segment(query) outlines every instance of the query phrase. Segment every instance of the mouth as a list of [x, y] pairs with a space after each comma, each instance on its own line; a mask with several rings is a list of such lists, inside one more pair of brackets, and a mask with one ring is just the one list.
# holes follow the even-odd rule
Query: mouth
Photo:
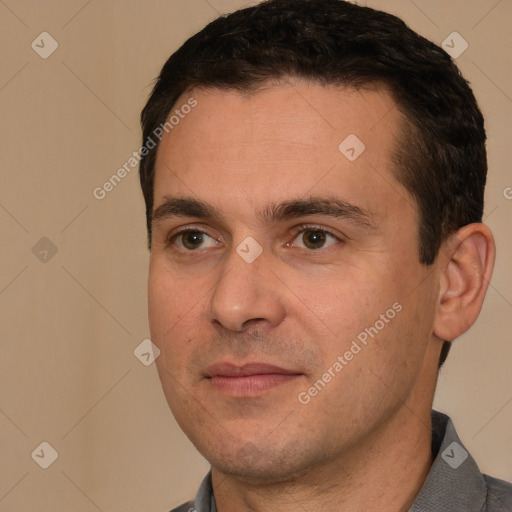
[[237, 397], [244, 397], [257, 396], [266, 391], [294, 380], [304, 375], [299, 372], [260, 362], [244, 364], [240, 366], [229, 362], [221, 362], [213, 365], [208, 368], [206, 372], [206, 378], [211, 385], [217, 390], [225, 394]]

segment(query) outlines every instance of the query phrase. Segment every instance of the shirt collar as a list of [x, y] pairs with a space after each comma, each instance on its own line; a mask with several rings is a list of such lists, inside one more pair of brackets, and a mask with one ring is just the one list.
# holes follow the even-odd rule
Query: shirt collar
[[442, 510], [463, 510], [469, 512], [479, 512], [485, 508], [487, 489], [484, 479], [476, 463], [459, 438], [450, 417], [436, 411], [432, 411], [432, 453], [435, 458], [428, 475], [414, 503], [408, 512], [420, 512]]
[[210, 470], [201, 483], [200, 487], [194, 501], [194, 512], [216, 512], [216, 506], [213, 491], [211, 475], [211, 471]]

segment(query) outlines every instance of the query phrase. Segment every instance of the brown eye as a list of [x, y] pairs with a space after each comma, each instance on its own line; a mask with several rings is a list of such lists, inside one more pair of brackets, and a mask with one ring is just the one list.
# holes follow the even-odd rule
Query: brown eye
[[203, 241], [203, 233], [196, 231], [190, 231], [192, 232], [182, 233], [182, 242], [184, 246], [188, 249], [195, 249], [200, 246]]
[[298, 247], [312, 250], [316, 250], [325, 248], [335, 244], [341, 241], [338, 237], [325, 230], [313, 227], [306, 227], [301, 228], [297, 233], [297, 235], [294, 241], [291, 245]]
[[311, 249], [317, 249], [322, 247], [325, 243], [327, 237], [325, 232], [319, 231], [305, 231], [302, 236], [302, 240], [305, 246]]
[[178, 233], [172, 237], [171, 243], [178, 245], [179, 248], [189, 251], [210, 247], [215, 247], [218, 241], [213, 238], [204, 232], [197, 230], [187, 230]]

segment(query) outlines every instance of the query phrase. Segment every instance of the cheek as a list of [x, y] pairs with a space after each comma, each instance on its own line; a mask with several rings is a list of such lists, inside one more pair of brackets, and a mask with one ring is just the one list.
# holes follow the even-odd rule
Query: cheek
[[150, 268], [148, 283], [148, 314], [150, 330], [153, 341], [161, 350], [165, 348], [176, 335], [185, 316], [190, 313], [193, 308], [194, 302], [194, 297], [190, 297], [190, 287], [186, 287], [188, 283], [181, 282], [172, 275], [165, 267], [157, 262], [152, 261]]
[[336, 356], [342, 355], [351, 348], [358, 353], [353, 359], [358, 361], [350, 364], [352, 368], [361, 367], [391, 368], [400, 363], [404, 356], [402, 352], [409, 342], [409, 337], [418, 329], [418, 312], [417, 303], [411, 303], [412, 297], [407, 297], [408, 290], [404, 292], [403, 280], [399, 278], [395, 268], [389, 262], [381, 261], [380, 265], [367, 268], [359, 267], [356, 272], [346, 274], [323, 284], [311, 300], [311, 307], [322, 307], [321, 315], [323, 322], [331, 332], [328, 343], [324, 348], [330, 365], [336, 360]]
[[150, 268], [148, 284], [148, 313], [150, 329], [153, 342], [160, 346], [161, 340], [165, 334], [166, 330], [174, 323], [177, 312], [176, 305], [173, 300], [174, 294], [169, 282], [153, 263]]
[[148, 317], [152, 342], [161, 350], [162, 357], [157, 359], [157, 364], [162, 365], [176, 377], [183, 376], [195, 347], [205, 339], [205, 330], [208, 326], [204, 321], [204, 309], [207, 298], [206, 290], [211, 289], [211, 284], [206, 283], [204, 278], [188, 278], [178, 277], [174, 271], [168, 268], [164, 259], [155, 257], [151, 263], [148, 282]]
[[336, 280], [326, 281], [322, 289], [316, 294], [316, 304], [320, 304], [325, 313], [326, 322], [330, 325], [335, 334], [344, 338], [357, 335], [359, 331], [373, 324], [382, 313], [392, 306], [393, 302], [392, 298], [393, 294], [389, 292], [389, 288], [379, 286], [379, 276], [375, 276], [373, 272], [360, 271], [357, 275], [340, 277]]

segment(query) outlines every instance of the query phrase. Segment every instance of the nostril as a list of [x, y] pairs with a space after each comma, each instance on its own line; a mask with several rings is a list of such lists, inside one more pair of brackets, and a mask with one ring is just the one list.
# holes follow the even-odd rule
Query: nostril
[[[254, 319], [250, 319], [245, 321], [242, 326], [242, 330], [246, 330], [253, 326], [255, 324], [259, 324], [266, 321], [265, 320], [264, 318], [256, 318]], [[261, 332], [259, 337], [258, 335], [259, 331], [254, 331], [254, 335], [258, 338], [258, 337], [262, 338], [264, 336]]]

